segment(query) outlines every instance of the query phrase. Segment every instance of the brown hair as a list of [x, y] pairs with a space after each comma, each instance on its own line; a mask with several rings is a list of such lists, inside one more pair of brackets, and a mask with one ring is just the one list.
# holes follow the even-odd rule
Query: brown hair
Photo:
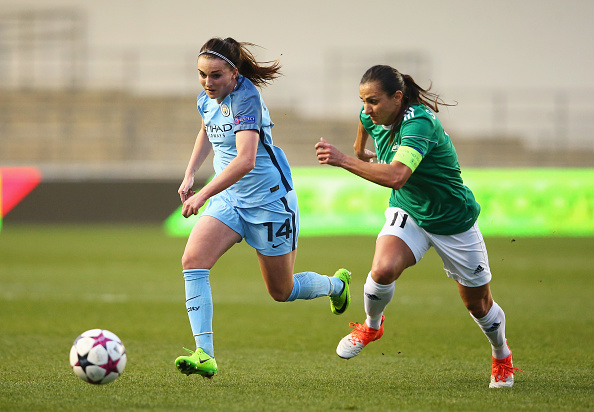
[[[367, 70], [361, 79], [360, 84], [372, 82], [378, 82], [383, 90], [388, 96], [393, 96], [398, 90], [403, 93], [402, 107], [396, 117], [395, 126], [401, 122], [405, 112], [412, 105], [422, 104], [430, 108], [435, 112], [439, 112], [439, 105], [450, 106], [454, 106], [458, 103], [452, 104], [445, 103], [438, 94], [429, 91], [431, 88], [431, 84], [426, 90], [419, 86], [410, 75], [400, 73], [397, 69], [387, 65], [375, 65]], [[391, 143], [397, 127], [393, 127], [391, 134], [390, 143]]]
[[[256, 60], [252, 53], [246, 47], [260, 47], [255, 44], [247, 42], [239, 42], [230, 37], [224, 39], [218, 38], [212, 38], [205, 43], [200, 50], [201, 52], [208, 51], [219, 53], [231, 61], [238, 69], [240, 74], [247, 78], [258, 87], [263, 87], [269, 84], [276, 78], [280, 76], [280, 70], [281, 66], [278, 60], [263, 63], [271, 63], [268, 65], [264, 65]], [[218, 58], [213, 54], [204, 54], [202, 55], [211, 58]]]

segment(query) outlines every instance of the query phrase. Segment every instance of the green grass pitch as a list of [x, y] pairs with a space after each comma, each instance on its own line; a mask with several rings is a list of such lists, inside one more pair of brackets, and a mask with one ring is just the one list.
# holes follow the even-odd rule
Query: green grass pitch
[[[180, 259], [186, 239], [166, 237], [158, 226], [5, 226], [0, 234], [0, 410], [37, 411], [49, 410], [98, 411], [112, 410], [329, 411], [351, 410], [472, 411], [513, 410], [550, 411], [585, 411], [594, 409], [594, 333], [593, 264], [594, 238], [488, 238], [494, 297], [506, 312], [508, 337], [516, 366], [522, 369], [512, 389], [488, 390], [491, 363], [489, 343], [463, 307], [454, 283], [446, 277], [434, 250], [398, 280], [395, 298], [386, 311], [385, 336], [367, 347], [359, 357], [346, 361], [335, 356], [336, 343], [351, 330], [347, 323], [364, 320], [362, 289], [373, 256], [374, 237], [301, 238], [295, 270], [312, 270], [331, 275], [340, 266], [353, 271], [353, 303], [342, 317], [331, 314], [327, 298], [278, 304], [266, 294], [254, 251], [243, 243], [235, 246], [211, 271], [214, 302], [215, 353], [220, 370], [213, 380], [179, 374], [172, 363], [184, 346], [194, 348], [185, 308]], [[91, 386], [74, 376], [67, 358], [72, 341], [82, 332], [95, 327], [113, 331], [125, 342], [129, 362], [123, 375], [110, 385]]]

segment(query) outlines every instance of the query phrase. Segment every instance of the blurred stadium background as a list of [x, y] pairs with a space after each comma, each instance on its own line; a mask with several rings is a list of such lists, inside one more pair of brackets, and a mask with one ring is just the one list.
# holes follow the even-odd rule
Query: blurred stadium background
[[[459, 102], [455, 108], [444, 108], [440, 117], [456, 145], [463, 168], [594, 167], [594, 57], [592, 50], [594, 3], [586, 0], [540, 2], [426, 1], [413, 7], [402, 1], [375, 1], [376, 12], [362, 18], [359, 1], [303, 1], [296, 4], [261, 0], [250, 3], [201, 4], [190, 0], [130, 0], [91, 2], [70, 0], [20, 1], [0, 0], [0, 167], [34, 166], [42, 172], [43, 183], [5, 218], [5, 223], [40, 221], [160, 221], [178, 205], [177, 186], [181, 180], [200, 124], [194, 98], [200, 90], [195, 65], [197, 51], [210, 36], [230, 37], [264, 46], [254, 50], [259, 60], [281, 59], [285, 75], [262, 92], [275, 122], [273, 138], [285, 150], [292, 166], [316, 166], [313, 145], [322, 136], [350, 154], [360, 105], [357, 86], [363, 71], [374, 63], [390, 64], [413, 76], [423, 87], [432, 83], [446, 102]], [[204, 180], [213, 172], [209, 165], [198, 174]]]

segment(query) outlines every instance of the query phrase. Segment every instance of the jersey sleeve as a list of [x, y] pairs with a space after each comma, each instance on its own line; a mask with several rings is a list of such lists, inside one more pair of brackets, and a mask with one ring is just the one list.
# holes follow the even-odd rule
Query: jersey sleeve
[[374, 125], [369, 115], [365, 114], [362, 107], [359, 115], [360, 119], [360, 121], [366, 131], [371, 135], [371, 131]]
[[202, 118], [203, 117], [204, 119], [204, 108], [205, 102], [207, 98], [205, 91], [204, 90], [200, 92], [197, 97], [197, 108]]
[[403, 123], [401, 131], [401, 140], [400, 145], [411, 147], [417, 150], [423, 157], [427, 155], [438, 142], [435, 133], [436, 128], [433, 122], [426, 117], [417, 117], [406, 121]]
[[259, 94], [256, 92], [251, 92], [247, 92], [242, 94], [232, 101], [232, 110], [234, 118], [234, 122], [233, 131], [236, 133], [242, 130], [260, 130], [262, 125], [262, 103]]

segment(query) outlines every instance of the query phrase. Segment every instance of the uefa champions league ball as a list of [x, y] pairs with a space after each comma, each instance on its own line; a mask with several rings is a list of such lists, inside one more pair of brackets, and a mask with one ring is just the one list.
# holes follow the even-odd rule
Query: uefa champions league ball
[[104, 384], [112, 382], [122, 374], [126, 365], [127, 357], [124, 345], [120, 339], [113, 333], [107, 330], [101, 329], [93, 329], [85, 332], [78, 336], [74, 342], [70, 352], [70, 363], [74, 372], [78, 377], [86, 382], [93, 384]]

